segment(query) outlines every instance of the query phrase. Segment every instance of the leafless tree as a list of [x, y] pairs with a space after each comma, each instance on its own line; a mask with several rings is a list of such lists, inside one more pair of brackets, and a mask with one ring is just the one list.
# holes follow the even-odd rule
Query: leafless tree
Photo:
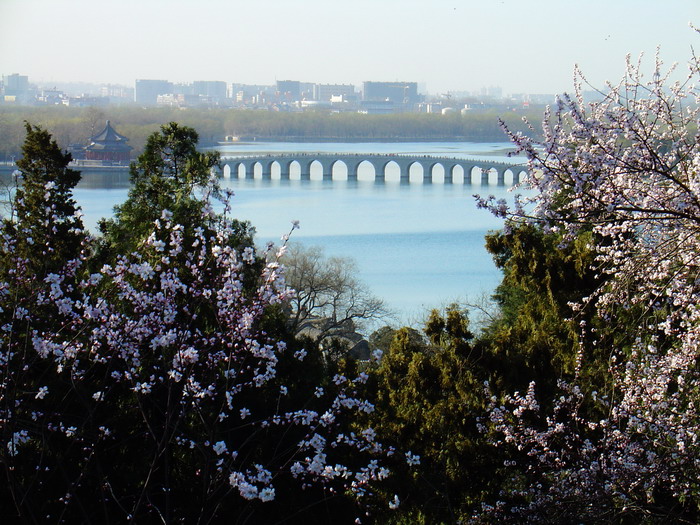
[[350, 258], [340, 257], [327, 257], [319, 246], [307, 247], [297, 244], [290, 246], [283, 259], [287, 274], [287, 284], [297, 292], [290, 302], [291, 313], [290, 322], [293, 330], [298, 333], [313, 321], [319, 340], [342, 331], [353, 331], [364, 322], [388, 317], [390, 313], [384, 301], [372, 295], [367, 286], [357, 278], [358, 270], [355, 261]]

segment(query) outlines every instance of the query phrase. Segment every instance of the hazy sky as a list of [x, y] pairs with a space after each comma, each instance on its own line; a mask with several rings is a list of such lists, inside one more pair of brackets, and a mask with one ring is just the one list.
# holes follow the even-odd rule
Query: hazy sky
[[661, 46], [661, 57], [669, 64], [677, 61], [684, 70], [693, 45], [700, 55], [700, 36], [687, 25], [700, 26], [700, 0], [244, 0], [0, 0], [0, 74], [28, 74], [30, 82], [79, 81], [132, 84], [136, 78], [165, 79], [172, 81], [215, 80], [251, 84], [269, 84], [286, 79], [325, 83], [353, 83], [359, 88], [364, 80], [420, 82], [429, 93], [480, 89], [487, 86], [501, 86], [505, 93], [550, 93], [570, 90], [573, 66], [578, 63], [593, 85], [621, 78], [626, 54], [646, 53], [650, 64], [657, 46]]

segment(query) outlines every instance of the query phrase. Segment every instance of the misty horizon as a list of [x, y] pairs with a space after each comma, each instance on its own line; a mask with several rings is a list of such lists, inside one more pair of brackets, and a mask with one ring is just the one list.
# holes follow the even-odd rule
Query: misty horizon
[[0, 67], [4, 75], [15, 73], [28, 76], [32, 82], [45, 84], [75, 82], [132, 86], [136, 79], [161, 79], [180, 84], [200, 79], [250, 85], [269, 85], [276, 80], [291, 79], [324, 84], [361, 84], [366, 80], [418, 82], [424, 93], [473, 92], [489, 86], [500, 86], [505, 93], [559, 93], [571, 90], [573, 69], [577, 63], [594, 87], [603, 88], [606, 80], [616, 82], [625, 72], [625, 56], [646, 54], [651, 72], [657, 46], [666, 63], [680, 62], [679, 77], [683, 76], [697, 33], [688, 26], [700, 13], [695, 0], [670, 0], [666, 2], [590, 1], [583, 5], [552, 0], [483, 2], [437, 0], [429, 4], [415, 0], [357, 1], [352, 6], [309, 0], [290, 2], [271, 0], [263, 3], [211, 0], [201, 2], [152, 0], [50, 2], [46, 0], [3, 0], [0, 10]]

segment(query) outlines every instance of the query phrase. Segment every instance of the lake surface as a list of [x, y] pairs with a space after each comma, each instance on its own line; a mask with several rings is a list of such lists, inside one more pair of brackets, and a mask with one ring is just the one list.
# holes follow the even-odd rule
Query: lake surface
[[[398, 315], [392, 324], [415, 323], [424, 318], [428, 309], [456, 302], [473, 301], [485, 294], [490, 295], [501, 277], [484, 247], [484, 234], [503, 225], [487, 211], [476, 209], [474, 194], [491, 194], [511, 199], [513, 194], [503, 187], [462, 184], [402, 185], [398, 183], [374, 184], [371, 180], [372, 174], [361, 173], [358, 182], [313, 180], [309, 182], [253, 179], [223, 179], [223, 185], [234, 190], [233, 211], [234, 217], [251, 221], [256, 228], [259, 242], [276, 241], [290, 229], [292, 220], [299, 220], [301, 228], [293, 233], [291, 241], [323, 247], [327, 255], [350, 257], [356, 261], [360, 278], [378, 296], [384, 299]], [[312, 152], [339, 153], [410, 153], [421, 155], [485, 158], [513, 162], [505, 156], [510, 147], [508, 143], [481, 144], [471, 143], [254, 143], [223, 146], [217, 149], [224, 155], [239, 153]], [[93, 228], [99, 218], [111, 214], [112, 207], [125, 199], [128, 191], [127, 179], [107, 182], [99, 176], [87, 175], [74, 194], [84, 211], [86, 226]]]

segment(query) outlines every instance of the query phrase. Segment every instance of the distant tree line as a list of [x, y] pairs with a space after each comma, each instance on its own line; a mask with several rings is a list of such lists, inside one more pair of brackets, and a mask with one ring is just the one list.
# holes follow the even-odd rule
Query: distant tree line
[[175, 121], [197, 130], [201, 145], [213, 145], [229, 136], [261, 140], [443, 140], [458, 140], [480, 142], [503, 141], [503, 134], [499, 125], [499, 118], [504, 120], [514, 131], [526, 131], [521, 117], [541, 114], [542, 108], [532, 109], [532, 115], [493, 109], [474, 112], [467, 115], [455, 114], [448, 115], [409, 113], [382, 115], [369, 115], [354, 113], [332, 113], [321, 111], [312, 111], [297, 113], [266, 111], [222, 109], [207, 109], [145, 108], [130, 106], [104, 108], [38, 107], [20, 107], [0, 106], [0, 161], [19, 154], [24, 138], [24, 121], [35, 123], [50, 132], [59, 145], [65, 148], [72, 144], [85, 144], [91, 136], [99, 132], [108, 118], [119, 132], [129, 138], [135, 156], [142, 152], [148, 136], [169, 122]]

